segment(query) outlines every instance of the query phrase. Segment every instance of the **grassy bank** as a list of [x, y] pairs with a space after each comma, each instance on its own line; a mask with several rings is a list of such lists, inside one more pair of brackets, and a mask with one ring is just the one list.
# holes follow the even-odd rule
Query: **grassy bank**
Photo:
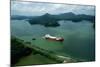
[[14, 65], [18, 66], [22, 65], [20, 66], [25, 65], [35, 65], [39, 64], [37, 65], [42, 64], [48, 64], [61, 63], [76, 62], [76, 61], [69, 57], [66, 57], [58, 55], [55, 53], [54, 52], [43, 49], [32, 44], [30, 43], [32, 42], [23, 42], [25, 41], [14, 37], [12, 37], [11, 42], [11, 65], [16, 66]]

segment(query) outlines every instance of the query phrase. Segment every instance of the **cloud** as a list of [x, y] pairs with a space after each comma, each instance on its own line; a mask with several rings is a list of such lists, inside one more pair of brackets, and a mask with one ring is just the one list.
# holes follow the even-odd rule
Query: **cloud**
[[48, 3], [44, 3], [34, 2], [29, 2], [15, 1], [11, 1], [11, 15], [20, 15], [31, 16], [42, 15], [46, 13], [55, 14], [64, 13], [68, 12], [72, 12], [76, 14], [81, 14], [94, 15], [95, 13], [95, 6], [90, 6], [76, 5], [61, 4]]

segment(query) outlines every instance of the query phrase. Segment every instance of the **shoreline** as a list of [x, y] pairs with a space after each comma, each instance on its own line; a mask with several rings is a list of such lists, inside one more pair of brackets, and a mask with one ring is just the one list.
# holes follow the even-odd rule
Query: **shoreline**
[[[16, 63], [15, 66], [18, 63], [22, 62], [22, 59], [26, 57], [31, 56], [31, 58], [34, 58], [33, 60], [30, 59], [31, 61], [34, 61], [33, 65], [34, 65], [35, 61], [37, 61], [38, 60], [39, 62], [38, 55], [39, 57], [44, 57], [42, 59], [45, 58], [45, 62], [43, 64], [48, 64], [49, 63], [49, 64], [53, 64], [53, 61], [54, 63], [69, 63], [69, 62], [78, 62], [70, 57], [65, 57], [65, 56], [62, 56], [57, 54], [55, 52], [52, 52], [52, 51], [46, 50], [39, 47], [38, 47], [34, 45], [33, 45], [30, 43], [27, 44], [27, 42], [25, 42], [23, 40], [17, 39], [18, 42], [21, 42], [25, 47], [28, 47], [28, 48], [32, 49], [32, 53], [19, 59], [19, 62]], [[27, 60], [29, 60], [29, 59], [24, 60], [24, 63], [28, 64], [26, 62], [27, 62]], [[36, 60], [34, 61], [34, 59], [36, 59]], [[46, 61], [49, 61], [49, 62], [46, 62]], [[40, 64], [41, 64], [41, 61]], [[31, 55], [32, 54], [32, 56]], [[35, 58], [35, 57], [37, 57]], [[30, 58], [30, 57], [29, 57]], [[37, 59], [36, 58], [37, 58]], [[42, 61], [42, 60], [41, 60]], [[26, 62], [25, 61], [26, 61]], [[52, 62], [51, 62], [52, 61]], [[22, 65], [23, 65], [23, 64]]]

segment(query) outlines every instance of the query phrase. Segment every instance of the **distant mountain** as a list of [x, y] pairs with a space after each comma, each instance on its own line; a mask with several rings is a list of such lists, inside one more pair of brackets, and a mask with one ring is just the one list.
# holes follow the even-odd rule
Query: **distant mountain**
[[11, 18], [13, 20], [19, 20], [28, 19], [32, 19], [34, 17], [32, 16], [22, 16], [16, 15], [12, 15]]
[[32, 24], [41, 24], [45, 26], [59, 26], [59, 23], [56, 21], [63, 20], [70, 20], [74, 22], [78, 22], [84, 20], [90, 21], [94, 23], [95, 21], [95, 16], [87, 15], [83, 14], [77, 15], [71, 12], [67, 13], [65, 13], [57, 15], [52, 15], [47, 13], [41, 16], [35, 17], [29, 20], [29, 23]]
[[30, 20], [29, 21], [30, 24], [39, 24], [43, 25], [47, 27], [48, 26], [53, 26], [51, 27], [55, 26], [53, 27], [59, 26], [58, 22], [57, 21], [53, 16], [54, 15], [51, 15], [47, 13], [43, 15], [38, 17], [35, 17]]
[[76, 15], [74, 13], [70, 12], [69, 13], [65, 13], [57, 15], [55, 15], [55, 18], [62, 20], [62, 19], [66, 20], [67, 19], [72, 19], [76, 17]]
[[28, 20], [30, 24], [39, 24], [43, 25], [47, 27], [48, 26], [55, 26], [53, 27], [59, 26], [59, 25], [58, 21], [61, 20], [70, 20], [74, 22], [78, 22], [84, 20], [91, 21], [93, 24], [95, 21], [95, 16], [82, 14], [77, 15], [71, 12], [67, 13], [64, 13], [56, 15], [52, 15], [48, 13], [45, 14], [41, 16], [11, 16], [11, 19], [30, 19]]
[[93, 22], [94, 22], [95, 18], [95, 16], [87, 15], [83, 14], [77, 15], [71, 12], [67, 13], [65, 13], [57, 15], [55, 15], [55, 18], [59, 20], [70, 20], [74, 22], [78, 22], [83, 20], [87, 20]]

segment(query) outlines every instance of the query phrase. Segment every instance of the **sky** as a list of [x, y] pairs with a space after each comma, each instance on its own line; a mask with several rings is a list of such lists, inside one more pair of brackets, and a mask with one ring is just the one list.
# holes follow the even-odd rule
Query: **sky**
[[11, 4], [11, 15], [16, 15], [31, 16], [38, 16], [42, 15], [46, 13], [53, 14], [59, 14], [63, 13], [72, 12], [76, 14], [82, 14], [91, 15], [95, 15], [95, 6], [91, 5], [93, 6], [83, 5], [78, 5], [64, 4], [50, 3], [44, 3], [40, 2], [42, 3], [36, 2], [32, 2], [18, 1], [12, 1]]
[[[95, 5], [96, 4], [96, 0], [20, 0], [20, 1], [55, 2], [55, 3], [85, 4], [85, 5]], [[15, 1], [15, 0], [14, 0]], [[17, 0], [16, 1], [17, 1]]]

